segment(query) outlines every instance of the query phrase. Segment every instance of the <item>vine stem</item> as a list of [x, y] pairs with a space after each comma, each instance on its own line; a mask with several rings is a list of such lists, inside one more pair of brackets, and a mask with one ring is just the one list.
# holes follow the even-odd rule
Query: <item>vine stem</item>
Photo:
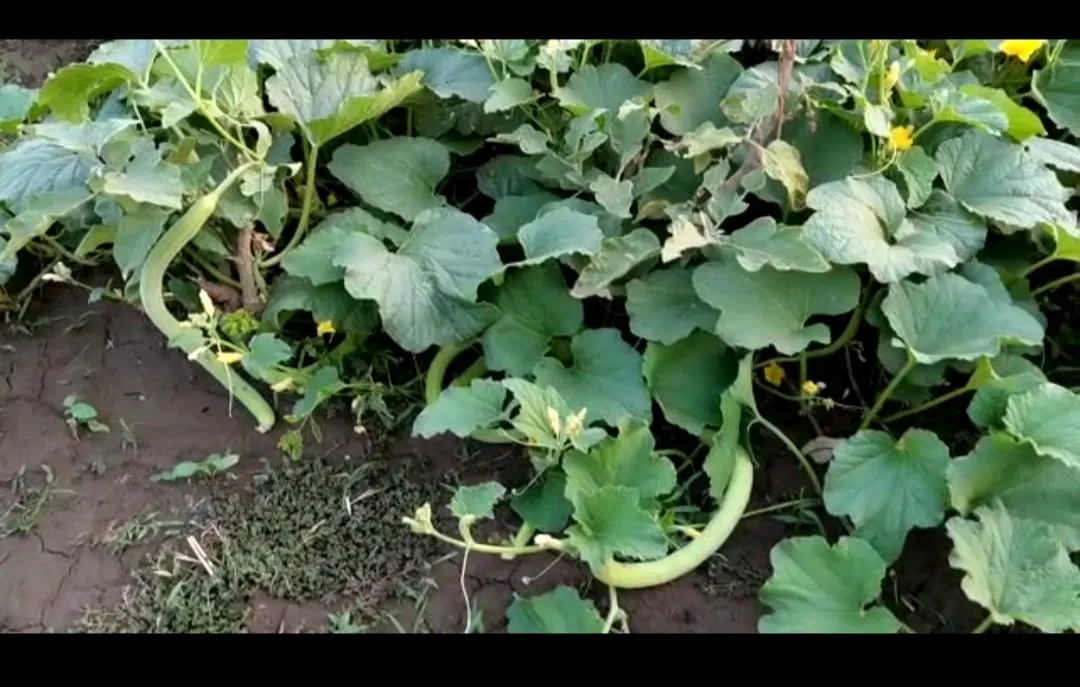
[[300, 216], [295, 231], [284, 249], [272, 257], [260, 262], [260, 266], [264, 268], [271, 267], [281, 262], [284, 258], [300, 241], [306, 233], [308, 228], [315, 191], [317, 159], [319, 149], [319, 145], [311, 144], [305, 161], [306, 171], [305, 184]]
[[795, 362], [804, 359], [810, 359], [827, 356], [842, 349], [853, 340], [860, 326], [866, 303], [868, 299], [864, 296], [870, 291], [868, 289], [861, 298], [843, 332], [833, 343], [823, 347], [806, 351], [797, 356], [789, 357], [778, 357], [755, 364], [755, 368], [763, 368], [773, 363]]
[[1027, 266], [1019, 275], [1022, 278], [1026, 277], [1036, 270], [1052, 263], [1060, 259], [1055, 255], [1049, 255]]
[[602, 633], [606, 634], [610, 632], [620, 614], [620, 608], [618, 603], [617, 590], [615, 586], [609, 586], [609, 608]]
[[909, 352], [907, 359], [904, 365], [893, 378], [864, 418], [859, 427], [858, 431], [862, 431], [867, 429], [875, 418], [885, 403], [895, 391], [898, 386], [909, 372], [916, 366], [917, 362], [913, 356]]
[[973, 390], [969, 385], [952, 390], [925, 402], [903, 411], [898, 412], [883, 418], [882, 422], [889, 423], [927, 410], [947, 402], [963, 395]]
[[796, 457], [811, 483], [816, 493], [820, 496], [823, 494], [823, 489], [817, 474], [810, 462], [800, 449], [791, 440], [784, 432], [760, 415], [757, 415], [754, 421], [758, 422], [767, 429], [782, 442], [789, 451]]
[[1031, 296], [1035, 297], [1045, 292], [1075, 281], [1080, 280], [1080, 271], [1072, 274], [1053, 280], [1031, 291]]

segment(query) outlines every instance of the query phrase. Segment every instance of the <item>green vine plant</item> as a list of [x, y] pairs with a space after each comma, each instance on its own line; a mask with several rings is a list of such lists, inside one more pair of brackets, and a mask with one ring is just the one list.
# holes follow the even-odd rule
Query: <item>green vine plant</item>
[[[987, 612], [977, 630], [1020, 624], [1048, 633], [1080, 629], [1080, 501], [1080, 398], [1043, 369], [1052, 352], [1050, 307], [1080, 276], [1080, 233], [1071, 204], [1080, 171], [1079, 42], [1034, 40], [619, 40], [314, 40], [121, 40], [103, 44], [83, 63], [61, 68], [39, 89], [0, 88], [0, 275], [5, 307], [21, 310], [38, 284], [56, 280], [87, 288], [73, 272], [106, 263], [120, 271], [123, 287], [91, 291], [141, 307], [167, 340], [215, 377], [264, 432], [276, 426], [278, 395], [296, 394], [282, 448], [299, 457], [299, 431], [331, 397], [350, 399], [359, 418], [388, 392], [373, 374], [380, 340], [426, 362], [423, 405], [411, 432], [522, 446], [533, 472], [522, 486], [486, 481], [460, 487], [448, 504], [458, 532], [440, 531], [432, 504], [415, 504], [403, 518], [408, 530], [475, 554], [514, 557], [549, 553], [576, 558], [609, 590], [605, 614], [569, 586], [513, 601], [506, 612], [510, 632], [627, 632], [632, 622], [618, 602], [618, 591], [662, 586], [692, 572], [718, 551], [747, 516], [755, 472], [750, 427], [761, 428], [799, 464], [814, 495], [761, 510], [822, 507], [846, 533], [790, 537], [772, 549], [772, 575], [760, 591], [762, 632], [909, 632], [883, 596], [882, 584], [914, 530], [945, 528], [963, 592]], [[832, 452], [823, 471], [758, 404], [759, 391], [792, 402], [801, 417], [855, 411], [850, 436], [827, 439]], [[945, 441], [929, 428], [930, 410], [967, 402], [964, 430], [977, 429], [975, 442]], [[506, 505], [520, 522], [510, 541], [482, 541], [473, 528]], [[859, 388], [852, 359], [881, 374], [881, 389]], [[685, 442], [657, 446], [674, 429]]]

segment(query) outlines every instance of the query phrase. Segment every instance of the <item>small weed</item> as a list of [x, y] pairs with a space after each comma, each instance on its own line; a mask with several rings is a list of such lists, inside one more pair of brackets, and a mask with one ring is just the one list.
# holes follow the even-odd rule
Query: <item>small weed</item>
[[48, 465], [42, 465], [41, 470], [44, 476], [43, 485], [32, 485], [27, 477], [25, 465], [8, 483], [13, 499], [12, 503], [0, 513], [0, 539], [17, 534], [25, 534], [30, 532], [44, 514], [47, 506], [53, 497], [58, 494], [72, 492], [55, 489], [53, 472]]
[[97, 409], [92, 405], [83, 401], [79, 401], [75, 394], [70, 394], [64, 399], [63, 404], [65, 408], [65, 420], [70, 428], [75, 439], [79, 440], [78, 431], [79, 427], [84, 427], [93, 433], [106, 433], [110, 431], [109, 427], [98, 419], [99, 415]]
[[122, 434], [122, 450], [126, 452], [129, 445], [131, 447], [133, 452], [138, 453], [138, 443], [132, 426], [127, 423], [125, 419], [120, 418], [119, 422], [121, 426]]
[[346, 611], [338, 614], [328, 614], [329, 624], [328, 632], [336, 634], [360, 634], [367, 633], [369, 628], [365, 625], [358, 625], [353, 623], [351, 619], [351, 612]]
[[131, 548], [159, 534], [169, 536], [179, 533], [189, 526], [189, 522], [181, 520], [159, 520], [157, 512], [137, 516], [121, 524], [115, 521], [111, 523], [106, 530], [96, 541], [96, 545], [103, 546], [113, 555], [119, 555]]
[[200, 461], [182, 461], [169, 470], [153, 475], [150, 479], [155, 482], [170, 482], [202, 476], [211, 477], [234, 466], [240, 461], [237, 454], [229, 453], [221, 454], [215, 453]]

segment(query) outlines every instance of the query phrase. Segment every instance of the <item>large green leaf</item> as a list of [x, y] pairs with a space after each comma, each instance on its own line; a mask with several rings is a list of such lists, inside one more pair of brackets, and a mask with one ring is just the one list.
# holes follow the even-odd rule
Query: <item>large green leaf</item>
[[143, 39], [122, 39], [101, 43], [86, 59], [87, 63], [95, 65], [113, 64], [123, 66], [129, 70], [141, 80], [145, 80], [156, 54], [156, 47], [153, 40]]
[[907, 193], [906, 203], [908, 208], [912, 209], [920, 207], [930, 196], [933, 189], [933, 184], [939, 173], [938, 165], [926, 152], [921, 146], [915, 146], [897, 155], [896, 168], [903, 178]]
[[508, 276], [500, 288], [495, 301], [501, 312], [500, 318], [484, 332], [482, 339], [486, 366], [492, 370], [505, 371], [512, 375], [522, 377], [530, 374], [547, 350], [551, 339], [557, 336], [571, 337], [581, 329], [583, 321], [583, 307], [580, 301], [570, 296], [557, 263], [547, 263], [515, 271]]
[[647, 260], [659, 256], [661, 248], [659, 241], [653, 232], [645, 228], [638, 228], [624, 235], [606, 238], [602, 240], [597, 251], [592, 255], [588, 263], [580, 270], [578, 278], [570, 292], [573, 297], [580, 299], [608, 293], [608, 287]]
[[831, 514], [850, 516], [856, 527], [856, 535], [872, 544], [885, 561], [891, 563], [899, 557], [908, 533], [915, 528], [934, 528], [942, 523], [948, 503], [946, 472], [949, 462], [949, 449], [932, 431], [911, 428], [895, 441], [885, 431], [863, 430], [836, 446], [824, 483], [824, 503]]
[[2, 228], [8, 236], [6, 244], [0, 250], [0, 261], [9, 261], [25, 246], [32, 240], [45, 234], [53, 224], [82, 206], [92, 199], [94, 195], [88, 189], [75, 187], [56, 190], [41, 194], [32, 199], [25, 209], [14, 217], [8, 219]]
[[469, 519], [473, 520], [488, 519], [494, 518], [494, 508], [506, 494], [506, 488], [497, 482], [489, 481], [477, 484], [457, 487], [448, 507], [453, 515], [461, 520]]
[[414, 422], [412, 431], [414, 436], [428, 438], [448, 432], [462, 438], [466, 437], [477, 429], [489, 427], [504, 417], [503, 407], [505, 402], [507, 390], [500, 382], [484, 379], [476, 379], [467, 387], [452, 386], [443, 390], [436, 402], [425, 407]]
[[567, 480], [565, 493], [572, 503], [578, 503], [578, 496], [594, 493], [606, 486], [618, 486], [633, 489], [639, 496], [643, 507], [647, 506], [651, 501], [670, 492], [676, 485], [676, 470], [670, 459], [655, 453], [655, 442], [647, 424], [643, 420], [627, 419], [619, 423], [618, 436], [605, 438], [590, 449], [588, 453], [574, 450], [567, 453], [563, 458], [562, 464]]
[[859, 299], [861, 284], [857, 273], [846, 267], [838, 266], [826, 273], [782, 272], [766, 266], [755, 272], [747, 272], [734, 260], [725, 259], [707, 262], [694, 270], [693, 286], [701, 299], [721, 312], [715, 330], [723, 341], [729, 345], [757, 349], [772, 345], [783, 354], [792, 355], [806, 349], [813, 342], [828, 344], [831, 340], [830, 330], [824, 323], [817, 323], [807, 326], [806, 322], [812, 315], [839, 315], [854, 309]]
[[979, 130], [971, 130], [962, 136], [946, 141], [938, 146], [935, 156], [946, 190], [968, 209], [989, 219], [1020, 228], [1034, 228], [1039, 222], [1075, 224], [1064, 204], [1070, 195], [1054, 174], [1029, 155], [1021, 145], [1007, 142]]
[[706, 428], [722, 425], [720, 406], [722, 396], [735, 379], [738, 369], [738, 360], [726, 346], [711, 333], [698, 330], [670, 345], [653, 342], [648, 344], [643, 359], [643, 370], [649, 389], [661, 408], [668, 421], [696, 435], [701, 435]]
[[515, 595], [506, 612], [508, 632], [516, 634], [599, 634], [603, 632], [604, 622], [591, 601], [582, 599], [576, 589], [561, 585], [542, 595], [527, 598]]
[[317, 286], [307, 279], [285, 274], [274, 281], [263, 315], [264, 326], [277, 332], [282, 326], [282, 315], [295, 311], [309, 311], [317, 322], [330, 321], [340, 332], [367, 335], [379, 325], [378, 306], [374, 301], [357, 302], [346, 290], [342, 282], [335, 282]]
[[328, 168], [330, 172], [369, 204], [382, 210], [396, 214], [411, 222], [425, 210], [442, 207], [447, 203], [444, 198], [436, 194], [436, 187], [450, 169], [450, 152], [440, 143], [431, 139], [399, 137], [375, 141], [363, 146], [346, 144], [336, 149]]
[[397, 226], [381, 220], [362, 208], [354, 207], [329, 215], [312, 230], [302, 243], [287, 253], [281, 265], [290, 274], [309, 279], [315, 286], [342, 281], [346, 271], [334, 262], [340, 245], [352, 234], [365, 234], [378, 239], [389, 239], [399, 245], [405, 241], [408, 235], [404, 230]]
[[700, 299], [693, 286], [693, 273], [689, 268], [674, 267], [654, 271], [627, 284], [626, 311], [630, 318], [629, 327], [634, 334], [650, 341], [656, 341], [662, 344], [672, 344], [688, 336], [697, 329], [711, 332], [715, 330], [718, 317], [717, 311]]
[[758, 600], [773, 611], [759, 618], [758, 629], [760, 633], [826, 633], [838, 634], [897, 633], [902, 625], [887, 608], [879, 605], [868, 606], [879, 597], [886, 570], [886, 563], [869, 543], [855, 537], [843, 537], [832, 548], [822, 536], [788, 538], [776, 545], [769, 556], [774, 574], [762, 585]]
[[627, 417], [651, 420], [652, 414], [651, 400], [642, 375], [642, 356], [622, 339], [618, 330], [609, 328], [586, 329], [571, 340], [573, 364], [568, 368], [554, 358], [546, 357], [536, 366], [534, 374], [538, 384], [553, 386], [574, 409], [587, 408], [590, 415], [614, 426]]
[[520, 228], [536, 219], [544, 206], [561, 199], [557, 196], [547, 191], [518, 196], [505, 196], [497, 200], [491, 213], [481, 220], [497, 234], [502, 242], [509, 242], [516, 241]]
[[341, 243], [333, 263], [345, 269], [344, 286], [354, 298], [375, 300], [387, 332], [402, 348], [419, 353], [432, 345], [461, 341], [475, 336], [493, 321], [497, 314], [495, 306], [474, 303], [478, 286], [503, 268], [496, 250], [497, 238], [488, 228], [465, 213], [447, 207], [428, 211], [417, 217], [408, 240], [392, 253], [378, 239], [362, 233], [350, 234]]
[[[509, 378], [503, 380], [503, 385], [510, 390], [519, 406], [519, 411], [511, 420], [511, 425], [525, 436], [530, 446], [555, 450], [563, 450], [564, 439], [569, 438], [575, 449], [584, 450], [609, 435], [600, 427], [590, 427], [596, 415], [592, 410], [581, 406], [572, 407], [559, 391], [548, 385], [534, 384], [523, 379]], [[577, 437], [568, 434], [563, 421], [572, 416], [582, 417], [583, 432]], [[552, 411], [560, 417], [560, 428], [553, 427], [550, 418]]]
[[1061, 170], [1080, 173], [1080, 147], [1066, 142], [1046, 138], [1036, 137], [1027, 139], [1024, 143], [1024, 148], [1033, 158], [1046, 165]]
[[1038, 455], [1032, 446], [1001, 432], [981, 437], [971, 453], [949, 462], [948, 483], [952, 507], [962, 515], [969, 515], [977, 508], [999, 500], [1013, 516], [1052, 525], [1070, 551], [1080, 550], [1080, 472], [1055, 459]]
[[984, 226], [942, 195], [908, 219], [906, 206], [895, 185], [886, 178], [878, 176], [865, 179], [849, 178], [815, 187], [807, 196], [807, 206], [816, 211], [803, 226], [807, 241], [831, 262], [845, 265], [866, 264], [874, 278], [883, 283], [895, 282], [914, 273], [931, 274], [956, 265], [970, 257], [982, 246], [986, 233]]
[[1020, 621], [1049, 633], [1080, 630], [1080, 569], [1070, 561], [1068, 551], [1050, 524], [1014, 517], [999, 500], [975, 510], [978, 522], [958, 517], [952, 518], [945, 524], [954, 546], [949, 558], [950, 566], [965, 572], [960, 586], [969, 598], [989, 610], [994, 622], [1007, 625]]
[[1031, 85], [1032, 94], [1046, 109], [1051, 119], [1060, 127], [1068, 130], [1074, 136], [1080, 136], [1080, 41], [1067, 41], [1058, 58], [1048, 69], [1034, 71]]
[[1080, 471], [1080, 397], [1065, 387], [1049, 382], [1045, 382], [1037, 387], [1011, 396], [1008, 400], [1003, 422], [1012, 435], [1033, 446], [1037, 453], [1057, 459], [1066, 465]]
[[979, 386], [972, 398], [967, 409], [968, 416], [977, 427], [984, 428], [1001, 426], [1008, 406], [1008, 401], [1012, 396], [1041, 386], [1047, 379], [1038, 368], [989, 380]]
[[1002, 89], [992, 88], [979, 84], [964, 84], [959, 89], [962, 94], [973, 96], [989, 101], [1007, 117], [1007, 132], [1014, 140], [1023, 141], [1032, 137], [1045, 135], [1046, 131], [1038, 115], [1030, 110], [1018, 104]]
[[139, 205], [134, 211], [126, 213], [121, 219], [117, 226], [113, 247], [113, 258], [120, 268], [122, 277], [126, 279], [139, 270], [153, 246], [165, 230], [165, 224], [171, 213], [167, 210], [149, 205]]
[[618, 112], [624, 103], [639, 98], [645, 98], [650, 92], [650, 85], [636, 77], [622, 64], [612, 62], [598, 66], [586, 65], [575, 71], [565, 85], [557, 89], [554, 94], [563, 107], [578, 115], [597, 110], [606, 110], [610, 112]]
[[714, 53], [698, 68], [684, 68], [677, 71], [667, 80], [655, 85], [656, 106], [660, 111], [660, 123], [667, 131], [677, 136], [689, 134], [707, 121], [720, 128], [728, 121], [718, 106], [742, 71], [742, 67], [732, 56], [722, 53]]
[[411, 50], [395, 69], [395, 75], [399, 76], [416, 71], [423, 72], [423, 84], [441, 98], [448, 98], [455, 96], [471, 102], [482, 103], [488, 98], [495, 81], [484, 57], [480, 54], [446, 47]]
[[1034, 317], [1020, 307], [996, 300], [985, 288], [956, 274], [944, 273], [930, 278], [922, 284], [904, 281], [891, 284], [881, 308], [893, 330], [917, 362], [927, 364], [948, 360], [975, 360], [982, 356], [995, 357], [1005, 343], [1013, 342], [1034, 345], [1041, 344], [1045, 329]]
[[656, 519], [640, 505], [641, 495], [636, 489], [623, 486], [605, 485], [593, 491], [572, 491], [569, 495], [574, 506], [573, 520], [577, 523], [570, 526], [566, 531], [570, 544], [578, 551], [582, 560], [595, 570], [601, 568], [607, 560], [617, 555], [633, 559], [644, 560], [656, 559], [667, 553], [667, 540]]
[[400, 104], [408, 97], [420, 89], [420, 74], [409, 73], [385, 87], [371, 74], [366, 56], [357, 52], [333, 52], [323, 57], [317, 52], [306, 51], [285, 60], [266, 82], [267, 95], [274, 106], [297, 121], [313, 145], [320, 146], [360, 124], [377, 118]]

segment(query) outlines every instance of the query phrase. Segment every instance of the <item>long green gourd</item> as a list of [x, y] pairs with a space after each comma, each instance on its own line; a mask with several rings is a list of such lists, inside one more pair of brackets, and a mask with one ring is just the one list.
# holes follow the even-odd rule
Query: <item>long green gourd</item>
[[[156, 327], [171, 341], [184, 330], [183, 325], [168, 310], [164, 301], [163, 284], [168, 266], [185, 245], [194, 238], [213, 214], [223, 195], [237, 179], [257, 163], [249, 162], [236, 168], [213, 190], [196, 200], [182, 216], [170, 227], [149, 253], [140, 272], [140, 296], [143, 308]], [[218, 361], [209, 350], [203, 349], [193, 358], [233, 394], [236, 398], [256, 419], [258, 431], [264, 433], [272, 428], [276, 419], [275, 412], [257, 390], [226, 365]], [[199, 344], [180, 342], [179, 346], [190, 355], [199, 349]]]

